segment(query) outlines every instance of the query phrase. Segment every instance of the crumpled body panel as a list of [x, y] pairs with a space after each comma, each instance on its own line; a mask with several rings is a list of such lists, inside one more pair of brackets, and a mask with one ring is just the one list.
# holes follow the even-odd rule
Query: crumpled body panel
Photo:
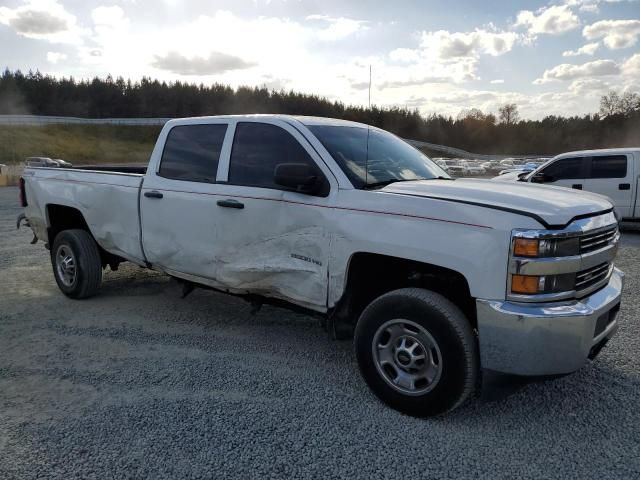
[[43, 241], [47, 242], [47, 228], [50, 224], [50, 220], [47, 216], [47, 205], [59, 205], [74, 208], [81, 212], [92, 234], [99, 245], [109, 252], [140, 264], [144, 264], [144, 258], [141, 248], [138, 209], [138, 193], [142, 175], [111, 173], [55, 168], [26, 169], [24, 175], [29, 205], [25, 212], [38, 238]]
[[303, 227], [260, 241], [246, 244], [240, 243], [220, 251], [217, 257], [218, 268], [216, 278], [227, 287], [294, 300], [298, 302], [320, 306], [326, 303], [326, 260], [329, 241], [325, 229], [321, 227]]

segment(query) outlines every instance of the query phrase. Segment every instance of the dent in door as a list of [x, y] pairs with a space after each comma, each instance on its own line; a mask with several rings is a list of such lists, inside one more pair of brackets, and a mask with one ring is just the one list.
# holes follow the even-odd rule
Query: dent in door
[[217, 259], [218, 267], [217, 280], [229, 288], [289, 300], [316, 309], [326, 307], [327, 264], [329, 241], [326, 229], [316, 226], [308, 226], [289, 230], [279, 235], [266, 238], [250, 243], [242, 243], [229, 247], [220, 253]]

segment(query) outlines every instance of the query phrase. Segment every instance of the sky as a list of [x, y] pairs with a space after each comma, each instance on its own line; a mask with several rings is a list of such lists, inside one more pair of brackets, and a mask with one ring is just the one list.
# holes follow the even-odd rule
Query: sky
[[579, 115], [598, 112], [600, 97], [610, 90], [640, 92], [640, 0], [554, 0], [550, 1], [442, 0], [190, 0], [0, 0], [0, 67], [81, 79], [109, 75], [135, 79], [145, 76], [162, 80], [258, 86], [312, 93], [348, 104], [369, 104], [369, 66], [372, 71], [371, 102], [376, 105], [416, 108], [423, 114], [455, 115], [472, 107], [495, 113], [501, 104], [517, 103], [522, 118], [538, 119], [548, 115]]

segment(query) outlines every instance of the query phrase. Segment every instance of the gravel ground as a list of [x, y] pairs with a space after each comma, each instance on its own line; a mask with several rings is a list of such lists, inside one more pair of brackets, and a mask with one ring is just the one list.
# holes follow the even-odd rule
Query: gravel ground
[[43, 244], [29, 245], [30, 232], [15, 230], [17, 189], [0, 188], [0, 478], [202, 478], [328, 477], [425, 478], [640, 478], [640, 345], [638, 287], [640, 233], [625, 234], [618, 262], [628, 275], [619, 333], [595, 361], [574, 374], [557, 380], [526, 385], [497, 399], [477, 399], [444, 418], [421, 420], [404, 416], [378, 403], [359, 376], [350, 342], [331, 342], [313, 318], [266, 306], [254, 317], [244, 301], [200, 289], [181, 301], [178, 287], [164, 276], [124, 264], [119, 272], [106, 272], [100, 296], [84, 301], [70, 301], [57, 290]]

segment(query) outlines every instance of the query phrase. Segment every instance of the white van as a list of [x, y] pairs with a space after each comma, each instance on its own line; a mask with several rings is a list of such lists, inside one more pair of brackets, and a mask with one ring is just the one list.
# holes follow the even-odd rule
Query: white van
[[519, 180], [578, 189], [598, 193], [609, 197], [614, 205], [618, 216], [624, 219], [640, 219], [640, 206], [637, 201], [639, 187], [638, 182], [640, 175], [640, 148], [619, 148], [582, 151], [565, 153], [555, 157], [539, 167], [528, 175], [520, 175]]

